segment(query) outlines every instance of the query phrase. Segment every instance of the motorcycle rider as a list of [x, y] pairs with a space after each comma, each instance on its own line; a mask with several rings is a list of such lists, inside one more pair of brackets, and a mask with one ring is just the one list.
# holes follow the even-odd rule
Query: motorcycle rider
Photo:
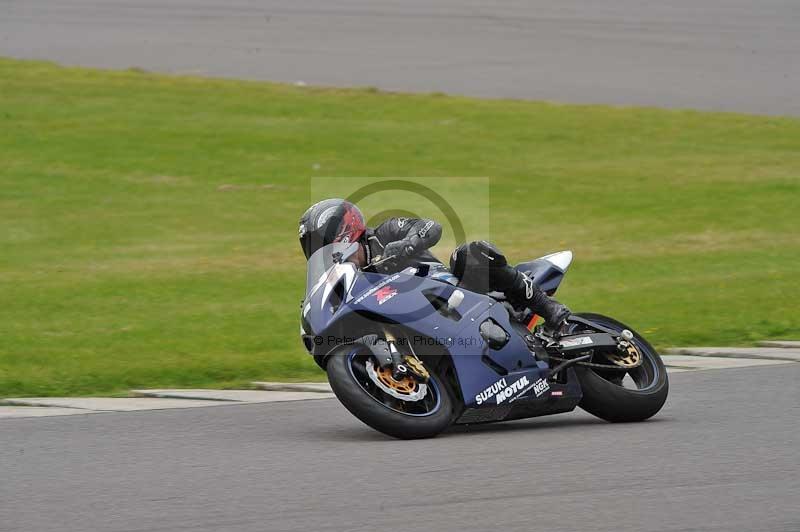
[[502, 292], [514, 308], [527, 308], [544, 318], [547, 328], [557, 332], [570, 313], [568, 308], [545, 294], [527, 275], [510, 265], [497, 247], [486, 241], [474, 241], [457, 246], [451, 257], [449, 270], [428, 250], [441, 240], [442, 226], [434, 220], [397, 217], [390, 218], [374, 229], [366, 227], [365, 220], [357, 206], [343, 199], [326, 199], [311, 206], [300, 219], [299, 237], [306, 259], [323, 246], [337, 242], [358, 242], [358, 252], [349, 259], [360, 268], [366, 267], [376, 257], [393, 257], [388, 261], [381, 263], [380, 272], [395, 273], [409, 266], [426, 264], [430, 267], [429, 275], [476, 292], [486, 293], [492, 291]]

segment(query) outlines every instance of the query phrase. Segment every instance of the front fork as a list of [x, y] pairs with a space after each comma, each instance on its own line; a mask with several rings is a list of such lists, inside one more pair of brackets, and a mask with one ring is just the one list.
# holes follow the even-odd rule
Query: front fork
[[404, 355], [397, 349], [396, 341], [392, 335], [388, 334], [389, 339], [380, 338], [376, 335], [368, 335], [359, 339], [358, 342], [369, 349], [381, 369], [384, 369], [391, 366], [392, 376], [395, 380], [399, 381], [411, 375], [421, 382], [427, 382], [430, 376], [427, 370], [422, 363], [413, 353], [409, 355]]

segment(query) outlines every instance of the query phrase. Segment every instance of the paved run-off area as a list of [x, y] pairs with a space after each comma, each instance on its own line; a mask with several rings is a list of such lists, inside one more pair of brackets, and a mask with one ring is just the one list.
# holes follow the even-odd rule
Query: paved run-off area
[[493, 3], [482, 0], [313, 0], [300, 3], [289, 0], [175, 0], [167, 2], [131, 2], [127, 0], [4, 0], [0, 5], [0, 56], [57, 60], [67, 64], [119, 68], [137, 67], [159, 71], [340, 86], [369, 86], [402, 91], [438, 91], [479, 96], [691, 108], [771, 114], [800, 114], [800, 31], [800, 4], [784, 0], [681, 0], [668, 2], [560, 0], [519, 0]]
[[389, 439], [361, 424], [335, 400], [305, 401], [31, 419], [0, 419], [0, 528], [5, 532], [57, 532], [254, 531], [365, 531], [419, 528], [440, 532], [533, 531], [661, 532], [710, 531], [794, 532], [800, 528], [800, 464], [797, 459], [800, 435], [799, 364], [674, 373], [667, 405], [651, 422], [609, 425], [580, 411], [557, 416], [452, 430], [432, 440], [400, 441]]

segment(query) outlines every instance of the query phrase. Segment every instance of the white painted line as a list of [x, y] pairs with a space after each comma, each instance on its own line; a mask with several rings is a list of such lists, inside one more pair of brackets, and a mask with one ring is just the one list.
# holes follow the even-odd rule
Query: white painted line
[[77, 409], [81, 411], [131, 411], [182, 408], [225, 405], [230, 403], [218, 401], [204, 401], [194, 400], [190, 401], [178, 399], [136, 398], [48, 398], [11, 398], [3, 400], [3, 403], [8, 405], [53, 407]]
[[151, 390], [135, 390], [131, 392], [139, 396], [193, 400], [210, 400], [224, 402], [235, 402], [258, 403], [277, 402], [299, 400], [322, 399], [333, 397], [332, 393], [270, 391], [256, 390], [224, 390], [202, 389], [155, 389]]

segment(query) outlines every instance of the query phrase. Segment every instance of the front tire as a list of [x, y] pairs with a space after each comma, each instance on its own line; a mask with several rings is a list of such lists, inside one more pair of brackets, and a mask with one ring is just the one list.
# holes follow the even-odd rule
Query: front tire
[[637, 389], [623, 387], [619, 372], [607, 372], [587, 367], [576, 366], [576, 373], [582, 386], [583, 396], [579, 406], [591, 414], [610, 422], [633, 422], [642, 421], [655, 415], [663, 406], [667, 398], [669, 386], [666, 369], [660, 357], [653, 347], [639, 334], [629, 327], [611, 318], [597, 314], [586, 313], [579, 316], [609, 328], [619, 331], [629, 329], [634, 333], [633, 343], [640, 352], [644, 360], [641, 366], [636, 369], [637, 373], [631, 376], [636, 383]]
[[452, 424], [455, 416], [454, 402], [445, 381], [432, 371], [430, 375], [428, 394], [434, 394], [429, 411], [420, 413], [404, 412], [385, 403], [379, 398], [369, 392], [369, 381], [360, 382], [366, 378], [358, 369], [357, 362], [369, 358], [362, 349], [349, 347], [338, 350], [327, 358], [326, 370], [329, 382], [337, 398], [355, 417], [374, 429], [387, 435], [401, 439], [417, 439], [434, 437]]

